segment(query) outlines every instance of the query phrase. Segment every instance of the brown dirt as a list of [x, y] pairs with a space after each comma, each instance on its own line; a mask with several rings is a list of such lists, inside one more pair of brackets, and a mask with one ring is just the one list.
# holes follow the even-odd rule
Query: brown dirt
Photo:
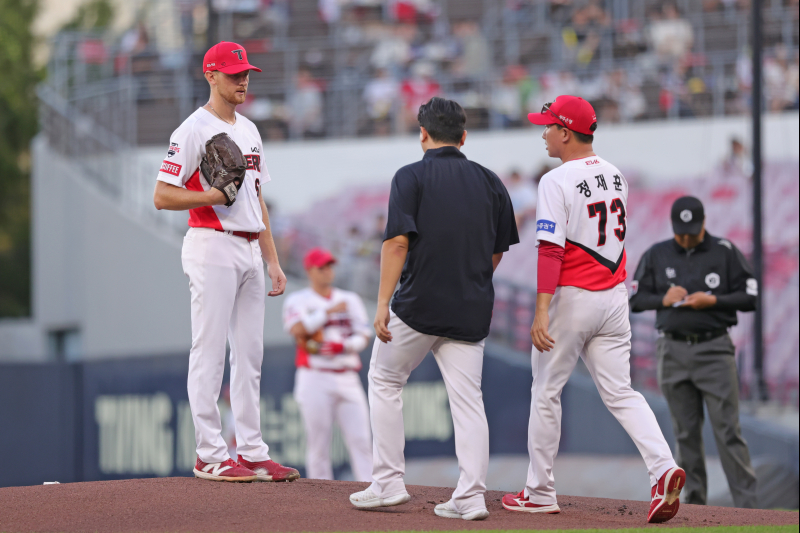
[[[630, 528], [644, 526], [648, 502], [562, 496], [558, 499], [563, 513], [556, 515], [534, 515], [504, 511], [500, 505], [501, 492], [487, 492], [487, 502], [491, 515], [486, 521], [476, 522], [440, 518], [433, 514], [433, 504], [448, 500], [453, 489], [433, 487], [408, 486], [412, 501], [405, 505], [377, 510], [358, 510], [348, 502], [349, 494], [366, 487], [366, 483], [302, 480], [291, 483], [265, 483], [237, 484], [213, 482], [190, 478], [162, 478], [5, 488], [0, 489], [0, 532], [60, 531], [65, 532], [278, 532], [504, 529]], [[798, 514], [790, 512], [739, 509], [685, 505], [668, 526], [757, 525], [798, 525]]]

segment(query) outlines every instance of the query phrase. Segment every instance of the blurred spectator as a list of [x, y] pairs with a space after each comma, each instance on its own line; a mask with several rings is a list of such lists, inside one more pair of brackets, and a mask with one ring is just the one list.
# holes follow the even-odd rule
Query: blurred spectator
[[440, 85], [433, 79], [434, 71], [434, 67], [431, 63], [423, 62], [418, 62], [412, 66], [412, 77], [406, 80], [402, 83], [401, 90], [403, 105], [403, 130], [407, 132], [418, 132], [418, 123], [417, 116], [421, 105], [440, 93], [441, 89]]
[[693, 29], [689, 21], [681, 17], [677, 7], [674, 2], [665, 2], [662, 7], [661, 16], [650, 23], [650, 39], [655, 52], [662, 63], [669, 64], [683, 57], [691, 50], [694, 40], [694, 34]]
[[505, 184], [511, 200], [514, 211], [517, 227], [522, 229], [525, 222], [529, 219], [534, 219], [537, 201], [537, 190], [530, 181], [523, 181], [521, 174], [518, 170], [513, 170]]
[[145, 51], [149, 44], [149, 39], [145, 24], [140, 22], [123, 34], [120, 44], [120, 50], [123, 54], [130, 55], [136, 55]]
[[599, 118], [601, 122], [626, 122], [640, 119], [644, 117], [647, 110], [647, 104], [639, 84], [630, 82], [627, 72], [620, 68], [609, 73], [604, 77], [602, 90], [603, 102], [599, 107]]
[[731, 151], [723, 162], [723, 167], [725, 174], [731, 177], [736, 177], [740, 176], [751, 177], [753, 169], [752, 159], [741, 140], [735, 137], [730, 139]]
[[491, 109], [501, 117], [503, 127], [518, 127], [524, 124], [524, 113], [527, 101], [531, 93], [532, 83], [524, 68], [520, 66], [510, 66], [505, 69], [501, 83], [495, 86], [492, 92]]
[[368, 113], [373, 122], [373, 129], [372, 133], [376, 135], [388, 135], [391, 131], [391, 118], [390, 114], [399, 93], [399, 85], [395, 80], [390, 77], [388, 72], [384, 69], [379, 69], [376, 76], [366, 85], [363, 96], [366, 103]]
[[370, 62], [373, 67], [379, 69], [390, 69], [399, 67], [403, 67], [409, 63], [413, 57], [411, 45], [415, 38], [417, 33], [417, 27], [411, 24], [403, 24], [395, 26], [392, 30], [391, 34], [379, 40], [371, 55]]
[[765, 58], [763, 70], [764, 80], [764, 91], [767, 104], [769, 110], [775, 112], [793, 108], [797, 98], [797, 61], [790, 67], [788, 60], [788, 51], [785, 46], [780, 45], [776, 49], [773, 56]]
[[465, 21], [455, 25], [454, 34], [460, 46], [460, 55], [453, 69], [454, 74], [467, 78], [479, 78], [489, 73], [492, 59], [488, 42], [481, 32], [478, 24], [473, 21]]
[[321, 137], [324, 133], [323, 96], [320, 88], [308, 70], [303, 69], [298, 72], [295, 84], [295, 88], [289, 97], [290, 129], [293, 138], [305, 137], [310, 138]]

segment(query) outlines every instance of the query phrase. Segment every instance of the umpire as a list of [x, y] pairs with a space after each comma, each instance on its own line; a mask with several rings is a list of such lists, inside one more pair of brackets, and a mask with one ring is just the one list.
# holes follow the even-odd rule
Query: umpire
[[712, 236], [706, 232], [704, 208], [699, 199], [687, 196], [676, 200], [670, 212], [675, 238], [654, 245], [644, 254], [636, 271], [631, 304], [633, 313], [657, 309], [656, 327], [660, 331], [657, 346], [659, 384], [669, 406], [677, 442], [677, 462], [686, 472], [686, 503], [707, 504], [707, 480], [702, 433], [705, 401], [722, 464], [736, 507], [755, 508], [757, 504], [755, 473], [751, 465], [748, 447], [742, 436], [739, 421], [739, 394], [735, 350], [727, 329], [737, 323], [737, 311], [753, 311], [756, 307], [758, 286], [751, 267], [742, 254], [730, 241]]

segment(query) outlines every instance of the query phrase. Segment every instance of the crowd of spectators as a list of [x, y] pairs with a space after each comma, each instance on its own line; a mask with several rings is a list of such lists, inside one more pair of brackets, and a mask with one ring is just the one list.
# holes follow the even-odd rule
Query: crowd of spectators
[[[726, 17], [730, 20], [746, 20], [750, 2], [739, 0], [704, 0], [690, 17], [672, 0], [649, 4], [643, 17], [613, 18], [609, 8], [614, 3], [597, 0], [512, 0], [502, 4], [511, 22], [488, 28], [485, 20], [459, 19], [451, 12], [444, 16], [440, 5], [432, 0], [319, 0], [319, 14], [326, 24], [336, 28], [346, 45], [368, 49], [357, 69], [363, 80], [361, 117], [357, 134], [384, 135], [414, 131], [418, 105], [437, 93], [459, 100], [468, 111], [473, 129], [522, 127], [525, 115], [560, 94], [581, 94], [595, 105], [602, 123], [625, 122], [654, 118], [743, 113], [749, 109], [750, 62], [747, 48], [728, 50], [727, 58], [713, 57], [700, 52], [698, 29], [705, 17]], [[798, 55], [795, 34], [792, 49], [779, 42], [767, 49], [764, 66], [766, 108], [772, 111], [798, 109]], [[546, 36], [537, 46], [549, 49], [545, 58], [527, 60], [524, 51], [508, 62], [506, 37], [498, 33], [515, 27], [517, 47], [525, 47], [525, 39]], [[298, 91], [312, 82], [320, 87], [313, 114], [321, 117], [326, 101], [322, 96], [323, 77], [310, 81], [298, 76]], [[292, 118], [309, 114], [309, 103], [293, 96], [286, 111]], [[295, 119], [293, 136], [317, 137], [324, 125], [318, 122], [298, 133]], [[786, 12], [797, 18], [797, 0], [787, 0]], [[542, 14], [541, 4], [546, 4], [547, 28], [535, 19]]]
[[[601, 0], [498, 0], [494, 2], [427, 0], [225, 0], [214, 0], [211, 6], [233, 5], [237, 14], [249, 10], [258, 19], [296, 32], [287, 34], [296, 53], [293, 68], [286, 54], [277, 76], [270, 90], [254, 88], [242, 111], [261, 126], [267, 139], [314, 138], [332, 135], [389, 135], [414, 131], [418, 106], [436, 94], [456, 99], [466, 108], [471, 129], [524, 127], [525, 116], [561, 94], [580, 94], [594, 105], [601, 123], [627, 122], [648, 119], [747, 113], [750, 107], [751, 69], [747, 35], [750, 0], [703, 0], [698, 2]], [[768, 1], [773, 18], [765, 17], [771, 28], [766, 46], [763, 72], [765, 105], [770, 112], [799, 108], [798, 28], [798, 0]], [[122, 55], [143, 58], [132, 68], [134, 74], [157, 69], [146, 53], [153, 45], [145, 24], [138, 23], [120, 39]], [[233, 27], [233, 35], [256, 53], [282, 54], [246, 12]], [[179, 19], [188, 25], [205, 3], [194, 0], [180, 0], [180, 5], [195, 6]], [[315, 43], [303, 41], [301, 19], [319, 26]], [[251, 27], [246, 39], [236, 33], [239, 27]], [[339, 126], [346, 119], [356, 124], [348, 129]], [[343, 49], [345, 60], [332, 58]], [[336, 114], [345, 104], [358, 104]]]

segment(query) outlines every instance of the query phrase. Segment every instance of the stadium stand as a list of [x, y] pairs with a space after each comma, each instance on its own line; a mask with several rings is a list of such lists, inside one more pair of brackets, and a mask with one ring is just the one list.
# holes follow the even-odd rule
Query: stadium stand
[[[223, 3], [186, 0], [179, 3], [180, 30], [172, 41], [185, 43], [171, 49], [152, 36], [158, 29], [139, 23], [121, 36], [62, 34], [55, 45], [49, 72], [58, 72], [73, 98], [81, 98], [101, 81], [125, 75], [134, 81], [137, 114], [135, 139], [138, 144], [160, 144], [189, 111], [205, 101], [207, 90], [198, 65], [208, 42], [224, 39], [241, 42], [264, 72], [251, 78], [249, 100], [243, 110], [270, 140], [404, 133], [413, 127], [417, 103], [435, 92], [457, 99], [467, 108], [472, 129], [502, 129], [522, 126], [525, 114], [561, 93], [582, 94], [594, 104], [603, 123], [653, 119], [741, 114], [749, 110], [748, 2], [721, 0], [690, 1], [632, 0], [514, 0], [502, 3], [479, 0], [293, 0], [229, 1], [225, 10], [212, 8]], [[773, 111], [798, 108], [798, 1], [771, 0], [764, 2], [766, 107]]]

